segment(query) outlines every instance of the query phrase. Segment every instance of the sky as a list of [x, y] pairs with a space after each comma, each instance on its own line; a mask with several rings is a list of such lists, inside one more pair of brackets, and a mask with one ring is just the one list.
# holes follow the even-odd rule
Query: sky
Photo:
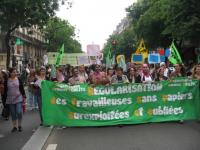
[[116, 28], [116, 27], [126, 15], [126, 13], [125, 9], [132, 4], [135, 0], [72, 0], [72, 6], [70, 9], [66, 9], [66, 6], [62, 6], [58, 12], [57, 11], [57, 16], [63, 19], [68, 20], [70, 24], [76, 27], [76, 33], [80, 36], [76, 39], [81, 43], [82, 47], [82, 50], [86, 52], [86, 46], [89, 44], [99, 44], [101, 49], [103, 48], [104, 43], [106, 43], [106, 41]]

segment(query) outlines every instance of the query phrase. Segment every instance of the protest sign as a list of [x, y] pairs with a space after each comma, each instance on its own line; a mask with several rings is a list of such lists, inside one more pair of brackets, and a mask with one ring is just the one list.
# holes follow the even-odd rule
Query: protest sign
[[[77, 58], [81, 56], [83, 56], [87, 57], [88, 55], [85, 53], [64, 53], [64, 55], [61, 62], [61, 65], [64, 65], [69, 64], [73, 66], [78, 66], [78, 63]], [[47, 53], [48, 59], [48, 64], [55, 64], [56, 62], [57, 52], [49, 52]]]
[[87, 84], [85, 84], [70, 86], [66, 84], [58, 83], [47, 81], [42, 81], [42, 113], [45, 126], [46, 125], [73, 126], [101, 126], [123, 124], [137, 124], [151, 122], [158, 122], [178, 120], [182, 120], [199, 119], [200, 114], [199, 87], [199, 81], [183, 78], [170, 81], [157, 82], [149, 84], [120, 84], [108, 86], [97, 86], [93, 87]]
[[149, 64], [154, 64], [162, 62], [160, 60], [160, 54], [155, 54], [157, 53], [153, 54], [149, 54], [148, 56], [148, 60]]
[[125, 56], [123, 55], [118, 55], [116, 58], [117, 64], [119, 64], [122, 60], [125, 61]]
[[78, 65], [90, 65], [89, 56], [77, 56], [77, 61]]
[[165, 62], [165, 58], [166, 60], [165, 56], [160, 56], [160, 62]]
[[143, 62], [143, 55], [141, 54], [132, 54], [131, 61], [131, 62], [139, 64], [142, 64]]

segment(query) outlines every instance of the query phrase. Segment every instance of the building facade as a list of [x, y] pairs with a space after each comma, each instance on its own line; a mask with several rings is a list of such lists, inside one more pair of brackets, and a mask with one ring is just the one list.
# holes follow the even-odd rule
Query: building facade
[[[28, 66], [31, 68], [35, 68], [39, 66], [43, 65], [43, 57], [46, 53], [45, 47], [46, 41], [43, 35], [40, 31], [37, 26], [34, 26], [30, 28], [19, 28], [15, 30], [12, 34], [11, 45], [11, 56], [10, 61], [11, 59], [10, 66], [11, 67], [13, 63], [16, 66], [17, 70], [21, 72], [23, 68], [23, 67]], [[5, 69], [6, 67], [6, 62], [7, 56], [6, 51], [5, 40], [5, 36], [2, 32], [0, 35], [0, 67], [1, 69]], [[20, 40], [20, 44], [19, 42]]]
[[129, 27], [130, 23], [130, 20], [127, 15], [126, 18], [125, 16], [117, 26], [116, 29], [113, 33], [113, 35], [119, 34], [123, 31], [128, 27]]

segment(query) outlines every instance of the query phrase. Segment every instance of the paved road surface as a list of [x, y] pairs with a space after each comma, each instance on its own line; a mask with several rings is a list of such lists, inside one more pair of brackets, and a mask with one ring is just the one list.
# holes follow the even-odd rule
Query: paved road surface
[[200, 150], [200, 123], [192, 122], [186, 122], [182, 124], [174, 122], [175, 123], [157, 123], [138, 125], [125, 126], [121, 128], [119, 127], [105, 127], [83, 128], [74, 128], [58, 129], [54, 128], [45, 145], [42, 150], [48, 150], [48, 147], [54, 150], [115, 150]]
[[22, 124], [23, 130], [22, 132], [18, 132], [12, 133], [11, 132], [12, 127], [11, 120], [7, 121], [4, 121], [1, 117], [0, 120], [0, 150], [20, 150], [24, 145], [30, 138], [33, 134], [34, 133], [33, 130], [36, 130], [38, 127], [40, 123], [40, 121], [38, 111], [28, 111], [28, 112], [24, 114], [23, 118], [23, 122]]

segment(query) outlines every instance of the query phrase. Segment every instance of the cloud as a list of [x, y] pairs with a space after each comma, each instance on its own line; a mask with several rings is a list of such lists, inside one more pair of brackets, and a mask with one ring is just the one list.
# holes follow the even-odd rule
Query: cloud
[[126, 16], [126, 13], [125, 8], [126, 8], [131, 5], [134, 1], [132, 0], [73, 0], [72, 8], [71, 8], [67, 10], [66, 6], [62, 6], [57, 14], [57, 16], [61, 17], [61, 18], [69, 21], [72, 25], [76, 26], [77, 31], [81, 31], [77, 34], [79, 34], [79, 39], [78, 39], [82, 45], [83, 52], [84, 51], [86, 51], [86, 45], [94, 43], [95, 44], [99, 44], [102, 49], [104, 42], [105, 44], [106, 40], [112, 33], [116, 28], [117, 24]]

